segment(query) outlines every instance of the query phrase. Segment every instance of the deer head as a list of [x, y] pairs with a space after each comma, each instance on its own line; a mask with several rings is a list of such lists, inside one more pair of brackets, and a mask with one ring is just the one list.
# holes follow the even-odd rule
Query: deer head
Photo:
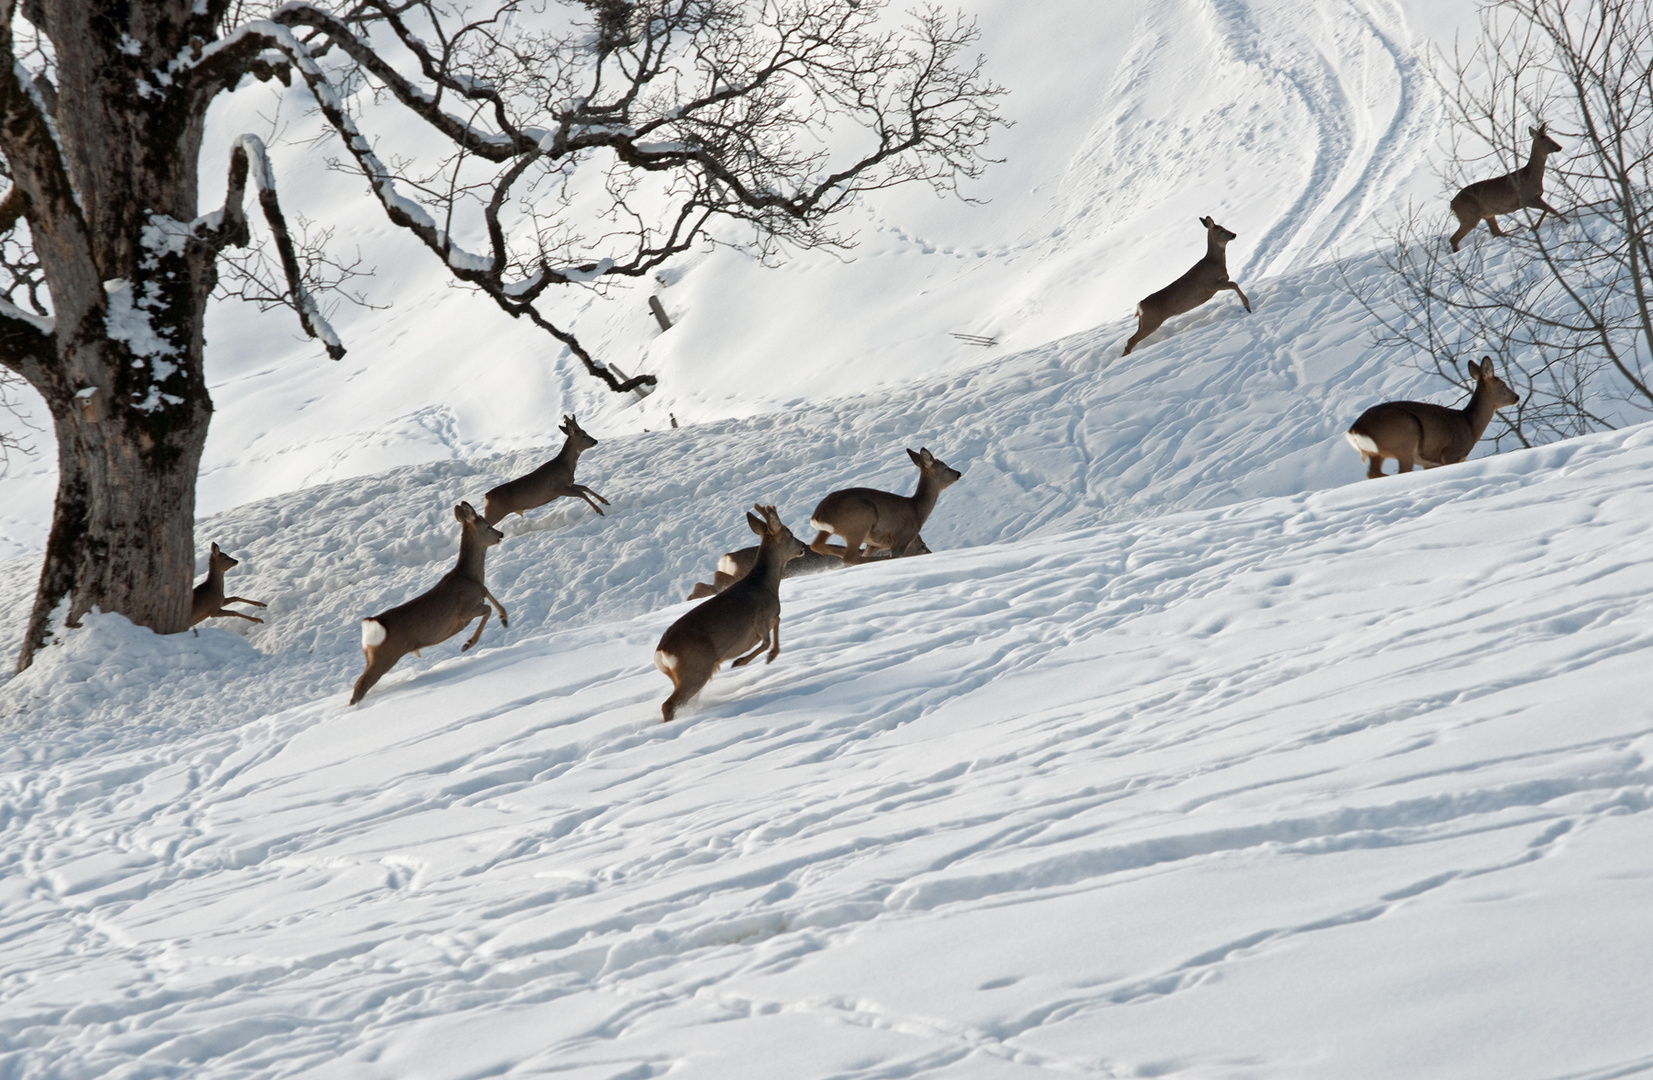
[[578, 452], [597, 446], [599, 442], [578, 426], [575, 415], [571, 414], [565, 416], [559, 430], [563, 432]]

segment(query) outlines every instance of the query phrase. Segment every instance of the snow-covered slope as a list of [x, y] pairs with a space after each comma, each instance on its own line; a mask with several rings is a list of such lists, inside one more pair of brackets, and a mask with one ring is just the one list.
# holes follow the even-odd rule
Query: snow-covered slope
[[[394, 674], [355, 711], [338, 694], [247, 722], [233, 709], [187, 724], [159, 707], [140, 726], [59, 728], [5, 740], [0, 1062], [7, 1075], [939, 1077], [1100, 1076], [1599, 1077], [1637, 1075], [1653, 1066], [1646, 1016], [1653, 734], [1645, 697], [1653, 560], [1640, 540], [1652, 510], [1653, 432], [1643, 429], [1406, 477], [788, 581], [780, 659], [717, 678], [683, 723], [657, 722], [666, 683], [645, 660], [675, 610], [504, 641], [481, 655]], [[108, 619], [88, 632], [114, 650], [165, 647]], [[201, 663], [231, 670], [242, 660], [211, 630], [190, 646]]]
[[[901, 448], [927, 446], [966, 475], [944, 495], [924, 534], [935, 550], [973, 547], [1269, 495], [1286, 495], [1355, 481], [1364, 470], [1341, 433], [1365, 405], [1416, 386], [1419, 374], [1371, 352], [1359, 306], [1338, 286], [1336, 269], [1324, 267], [1255, 285], [1251, 317], [1236, 303], [1212, 305], [1173, 324], [1124, 361], [1111, 329], [1079, 334], [956, 376], [922, 380], [894, 390], [731, 420], [619, 437], [589, 423], [600, 444], [581, 457], [579, 477], [614, 504], [602, 519], [572, 499], [503, 524], [508, 539], [489, 556], [489, 581], [514, 618], [510, 636], [629, 618], [682, 600], [696, 580], [708, 580], [719, 554], [750, 543], [743, 512], [755, 502], [774, 503], [800, 533], [822, 495], [855, 483], [909, 491], [917, 474]], [[163, 708], [177, 720], [218, 715], [234, 700], [255, 715], [273, 700], [287, 704], [336, 694], [360, 669], [358, 621], [424, 589], [452, 564], [457, 547], [454, 505], [540, 463], [555, 446], [494, 457], [422, 464], [249, 503], [198, 523], [200, 545], [215, 541], [243, 561], [230, 578], [234, 593], [270, 602], [265, 625], [238, 624], [208, 633], [242, 635], [256, 649], [226, 670], [171, 671], [129, 697], [59, 699], [60, 676], [41, 669], [0, 690], [0, 722], [112, 721]], [[23, 556], [0, 568], [0, 606], [25, 611], [38, 570], [34, 556]], [[15, 619], [0, 628], [0, 649], [11, 650], [22, 625]]]
[[[0, 690], [0, 1077], [795, 1078], [1104, 1076], [1588, 1078], [1653, 1074], [1648, 998], [1653, 722], [1647, 702], [1651, 426], [1369, 484], [1340, 432], [1366, 404], [1440, 389], [1369, 345], [1370, 323], [1339, 282], [1381, 272], [1362, 251], [1372, 213], [1425, 193], [1437, 114], [1407, 26], [1448, 35], [1471, 6], [1353, 0], [970, 1], [1016, 118], [976, 207], [909, 194], [868, 206], [854, 262], [809, 254], [774, 272], [717, 252], [657, 282], [678, 326], [658, 336], [638, 294], [571, 299], [564, 313], [605, 356], [663, 377], [646, 402], [612, 400], [557, 366], [542, 341], [447, 285], [318, 160], [276, 152], [284, 192], [374, 261], [397, 308], [339, 319], [352, 355], [326, 362], [278, 316], [218, 309], [210, 330], [216, 414], [197, 533], [242, 558], [231, 591], [270, 602], [265, 619], [162, 639], [100, 614]], [[648, 654], [720, 552], [748, 543], [743, 509], [772, 501], [796, 528], [834, 486], [912, 484], [904, 447], [925, 445], [964, 472], [923, 531], [937, 555], [786, 582], [780, 659], [718, 676], [674, 725], [657, 722], [668, 686]], [[506, 524], [488, 579], [512, 616], [463, 657], [456, 640], [403, 661], [357, 709], [343, 704], [361, 664], [357, 620], [428, 586], [454, 559], [453, 505], [545, 459], [560, 412], [576, 409], [602, 444], [582, 457], [579, 477], [614, 503], [604, 518], [568, 499]], [[1229, 259], [1257, 312], [1222, 297], [1118, 360], [1132, 302], [1198, 257], [1202, 212], [1240, 232]], [[33, 584], [52, 478], [44, 466], [0, 481], [0, 655], [11, 655]], [[253, 122], [251, 96], [214, 120], [221, 133]], [[947, 339], [951, 330], [997, 335], [992, 351]]]
[[[803, 252], [775, 270], [727, 250], [689, 259], [652, 282], [604, 298], [572, 289], [551, 309], [596, 352], [627, 370], [657, 373], [662, 389], [645, 402], [614, 396], [574, 369], [549, 338], [452, 285], [435, 259], [385, 222], [357, 179], [328, 169], [300, 93], [252, 83], [214, 111], [209, 142], [254, 130], [269, 142], [288, 209], [335, 229], [335, 250], [378, 269], [365, 291], [389, 310], [340, 309], [334, 321], [352, 351], [338, 363], [302, 337], [289, 313], [219, 303], [208, 317], [208, 376], [217, 408], [203, 466], [200, 512], [405, 464], [535, 447], [554, 437], [560, 413], [576, 410], [589, 428], [617, 433], [744, 416], [971, 371], [1005, 354], [1100, 328], [1124, 338], [1135, 302], [1204, 254], [1198, 217], [1210, 213], [1240, 235], [1230, 250], [1230, 269], [1249, 291], [1269, 277], [1306, 270], [1366, 244], [1370, 215], [1407, 193], [1435, 193], [1427, 164], [1437, 132], [1436, 92], [1416, 56], [1402, 7], [1387, 0], [1039, 0], [969, 0], [959, 6], [978, 17], [992, 75], [1010, 89], [1005, 108], [1017, 125], [996, 135], [991, 150], [1005, 161], [967, 189], [977, 204], [938, 199], [925, 188], [884, 192], [845, 222], [861, 239], [852, 253]], [[0, 556], [44, 544], [55, 460], [15, 465], [0, 511]], [[385, 134], [387, 154], [412, 135], [406, 117], [364, 101], [366, 129]], [[223, 156], [208, 152], [202, 167], [204, 201], [223, 189]], [[662, 336], [644, 304], [655, 290], [677, 324]], [[1001, 346], [986, 351], [948, 337], [950, 331], [996, 336]], [[1470, 4], [1411, 4], [1434, 20]]]

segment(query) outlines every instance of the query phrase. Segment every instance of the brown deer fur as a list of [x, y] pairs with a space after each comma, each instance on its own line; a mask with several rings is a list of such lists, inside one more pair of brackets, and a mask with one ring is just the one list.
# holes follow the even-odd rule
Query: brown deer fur
[[[903, 555], [917, 554], [916, 541], [940, 494], [963, 475], [932, 455], [928, 448], [906, 452], [921, 472], [915, 493], [909, 497], [864, 487], [836, 490], [823, 499], [811, 515], [810, 525], [819, 532], [808, 547], [819, 554], [836, 556], [851, 565], [866, 561], [876, 550]], [[843, 537], [846, 545], [839, 547], [826, 542], [835, 534]]]
[[362, 621], [362, 637], [366, 666], [354, 687], [350, 702], [353, 706], [408, 652], [414, 653], [454, 636], [479, 615], [482, 621], [460, 651], [467, 651], [478, 642], [489, 615], [489, 602], [497, 609], [502, 626], [509, 626], [506, 610], [483, 584], [486, 550], [502, 541], [504, 535], [483, 520], [467, 502], [461, 502], [453, 512], [463, 528], [457, 564], [428, 591], [403, 604]]
[[670, 722], [678, 708], [699, 692], [724, 660], [732, 660], [735, 667], [744, 666], [768, 647], [767, 664], [780, 652], [779, 630], [780, 608], [778, 589], [785, 565], [802, 554], [805, 547], [780, 520], [774, 506], [755, 505], [760, 517], [747, 513], [747, 523], [762, 539], [751, 571], [674, 622], [661, 637], [654, 655], [655, 666], [673, 682], [674, 690], [662, 705], [663, 720]]
[[539, 507], [559, 497], [576, 497], [583, 500], [600, 515], [604, 514], [598, 502], [609, 505], [607, 500], [588, 487], [574, 482], [575, 469], [581, 452], [596, 446], [598, 442], [578, 426], [575, 416], [568, 415], [559, 428], [566, 436], [564, 444], [557, 456], [526, 475], [497, 486], [485, 494], [483, 519], [492, 526], [513, 512], [525, 518], [525, 510]]
[[[754, 546], [724, 554], [720, 559], [712, 583], [696, 583], [687, 599], [696, 600], [719, 594], [748, 573], [755, 564], [760, 547]], [[808, 575], [843, 566], [841, 558], [835, 555], [825, 555], [807, 549], [800, 558], [787, 563], [782, 573], [782, 579]], [[920, 535], [903, 554], [914, 555], [931, 553]]]
[[1543, 211], [1533, 228], [1548, 214], [1553, 214], [1566, 223], [1566, 218], [1542, 198], [1545, 163], [1548, 156], [1563, 148], [1546, 134], [1545, 125], [1529, 129], [1533, 142], [1528, 162], [1523, 168], [1502, 176], [1473, 183], [1462, 189], [1451, 201], [1450, 208], [1460, 225], [1450, 239], [1451, 249], [1456, 252], [1462, 239], [1470, 233], [1480, 221], [1485, 220], [1492, 235], [1503, 236], [1495, 215], [1513, 213], [1526, 208], [1536, 208]]
[[1252, 310], [1248, 298], [1238, 284], [1230, 280], [1226, 264], [1226, 245], [1238, 235], [1215, 223], [1210, 216], [1199, 218], [1199, 223], [1207, 229], [1208, 247], [1206, 255], [1173, 283], [1143, 299], [1137, 306], [1138, 329], [1128, 340], [1122, 355], [1129, 355], [1136, 345], [1170, 318], [1191, 311], [1212, 299], [1219, 291], [1231, 289], [1237, 293], [1248, 313]]
[[225, 608], [226, 603], [244, 603], [264, 608], [265, 603], [236, 596], [226, 597], [224, 591], [224, 571], [239, 565], [239, 561], [222, 552], [216, 543], [212, 543], [210, 548], [208, 574], [207, 580], [195, 587], [189, 626], [193, 627], [207, 618], [225, 616], [233, 616], [257, 623], [263, 623], [262, 619]]
[[1497, 409], [1518, 403], [1521, 399], [1494, 373], [1491, 357], [1484, 357], [1479, 365], [1471, 361], [1467, 368], [1477, 383], [1467, 406], [1461, 410], [1430, 403], [1403, 401], [1382, 403], [1365, 410], [1346, 433], [1346, 438], [1368, 464], [1368, 478], [1380, 478], [1384, 459], [1396, 459], [1399, 473], [1410, 472], [1416, 463], [1426, 469], [1464, 461], [1484, 433]]

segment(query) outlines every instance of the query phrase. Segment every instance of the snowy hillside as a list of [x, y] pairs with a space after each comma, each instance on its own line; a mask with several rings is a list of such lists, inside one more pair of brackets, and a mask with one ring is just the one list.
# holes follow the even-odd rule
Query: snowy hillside
[[[1137, 0], [1133, 2], [969, 0], [994, 77], [1010, 89], [1005, 108], [1017, 126], [996, 134], [990, 150], [1003, 161], [967, 191], [980, 205], [937, 199], [926, 187], [885, 192], [845, 224], [861, 238], [851, 253], [805, 252], [773, 270], [726, 250], [691, 258], [656, 281], [605, 298], [572, 289], [551, 309], [596, 353], [628, 371], [658, 374], [662, 389], [646, 401], [612, 395], [573, 367], [544, 334], [504, 316], [489, 301], [452, 287], [437, 260], [383, 221], [358, 179], [327, 169], [329, 150], [305, 144], [318, 128], [297, 90], [278, 100], [264, 83], [246, 86], [215, 111], [209, 143], [249, 130], [267, 139], [288, 209], [335, 229], [335, 250], [378, 270], [365, 292], [388, 310], [339, 309], [333, 320], [351, 352], [337, 363], [301, 335], [290, 313], [222, 302], [208, 316], [208, 376], [216, 407], [199, 493], [201, 513], [403, 464], [538, 447], [554, 437], [560, 413], [574, 410], [591, 431], [621, 433], [742, 416], [967, 372], [1009, 353], [1100, 328], [1123, 341], [1144, 282], [1170, 281], [1204, 252], [1199, 216], [1209, 213], [1238, 233], [1229, 266], [1249, 292], [1271, 277], [1305, 270], [1367, 245], [1370, 215], [1410, 193], [1437, 195], [1429, 167], [1438, 121], [1435, 90], [1410, 47], [1408, 17], [1441, 34], [1463, 23], [1471, 5], [1379, 0]], [[0, 557], [44, 544], [55, 465], [50, 455], [12, 469], [0, 518]], [[406, 118], [364, 100], [366, 130], [412, 134]], [[204, 202], [222, 192], [226, 152], [207, 152], [201, 169]], [[656, 291], [677, 325], [662, 335], [644, 303]], [[987, 351], [950, 338], [952, 331], [996, 337], [1000, 347]]]
[[[1640, 539], [1652, 509], [1653, 435], [1643, 429], [1411, 477], [789, 581], [780, 659], [717, 678], [684, 722], [657, 722], [667, 683], [645, 663], [655, 637], [679, 609], [529, 637], [499, 633], [486, 653], [393, 675], [355, 711], [342, 693], [255, 719], [229, 696], [215, 719], [182, 724], [164, 707], [137, 725], [58, 728], [7, 741], [0, 807], [7, 842], [0, 1059], [8, 1075], [938, 1077], [1097, 1076], [1598, 1077], [1638, 1075], [1653, 1066], [1646, 1020], [1653, 793], [1645, 686], [1653, 563]], [[106, 648], [159, 652], [107, 620], [90, 631]], [[190, 651], [228, 670], [242, 661], [207, 630]]]
[[[607, 395], [376, 222], [349, 181], [298, 148], [311, 121], [253, 86], [214, 120], [218, 134], [271, 125], [284, 198], [361, 249], [391, 310], [339, 314], [350, 356], [329, 362], [279, 314], [220, 306], [208, 327], [215, 416], [196, 535], [240, 557], [229, 591], [269, 602], [264, 619], [163, 638], [100, 614], [0, 689], [0, 1077], [647, 1078], [1390, 1077], [1600, 1079], [1652, 1074], [1653, 716], [1647, 703], [1653, 426], [1368, 483], [1341, 432], [1373, 401], [1449, 393], [1370, 343], [1371, 324], [1339, 279], [1373, 280], [1372, 216], [1437, 191], [1429, 167], [1440, 123], [1416, 35], [1444, 40], [1471, 21], [1472, 5], [1348, 0], [967, 0], [1015, 119], [971, 205], [907, 191], [865, 205], [852, 260], [812, 252], [771, 270], [724, 251], [690, 260], [652, 284], [678, 324], [661, 335], [636, 292], [569, 296], [561, 314], [600, 356], [662, 378], [648, 399]], [[834, 486], [910, 489], [919, 445], [963, 471], [923, 530], [936, 555], [786, 581], [780, 658], [721, 675], [669, 726], [650, 650], [721, 553], [751, 542], [743, 510], [773, 501], [796, 530]], [[554, 454], [563, 411], [598, 437], [578, 477], [613, 502], [603, 518], [570, 499], [506, 522], [487, 579], [512, 616], [461, 657], [457, 639], [402, 661], [356, 709], [344, 704], [362, 664], [358, 620], [423, 590], [453, 563], [453, 507]], [[14, 655], [48, 519], [52, 470], [41, 460], [0, 481], [0, 654]], [[1229, 259], [1256, 312], [1225, 294], [1119, 358], [1135, 301], [1201, 255], [1205, 213], [1239, 233]]]

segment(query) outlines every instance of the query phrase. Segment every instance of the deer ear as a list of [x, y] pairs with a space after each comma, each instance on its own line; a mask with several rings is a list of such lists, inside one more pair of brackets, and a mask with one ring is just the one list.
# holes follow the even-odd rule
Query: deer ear
[[211, 554], [215, 555], [220, 554], [220, 550], [219, 546], [214, 542], [210, 544]]
[[467, 501], [463, 501], [456, 506], [454, 512], [456, 519], [463, 523], [467, 523], [474, 522], [478, 517], [473, 507]]
[[1204, 216], [1199, 219], [1199, 223], [1204, 227], [1208, 229], [1214, 227], [1214, 219], [1209, 216]]
[[1483, 367], [1475, 361], [1468, 361], [1467, 368], [1470, 375], [1478, 380], [1482, 377]]
[[765, 534], [765, 525], [763, 521], [748, 511], [746, 515], [746, 519], [750, 529], [761, 537]]

